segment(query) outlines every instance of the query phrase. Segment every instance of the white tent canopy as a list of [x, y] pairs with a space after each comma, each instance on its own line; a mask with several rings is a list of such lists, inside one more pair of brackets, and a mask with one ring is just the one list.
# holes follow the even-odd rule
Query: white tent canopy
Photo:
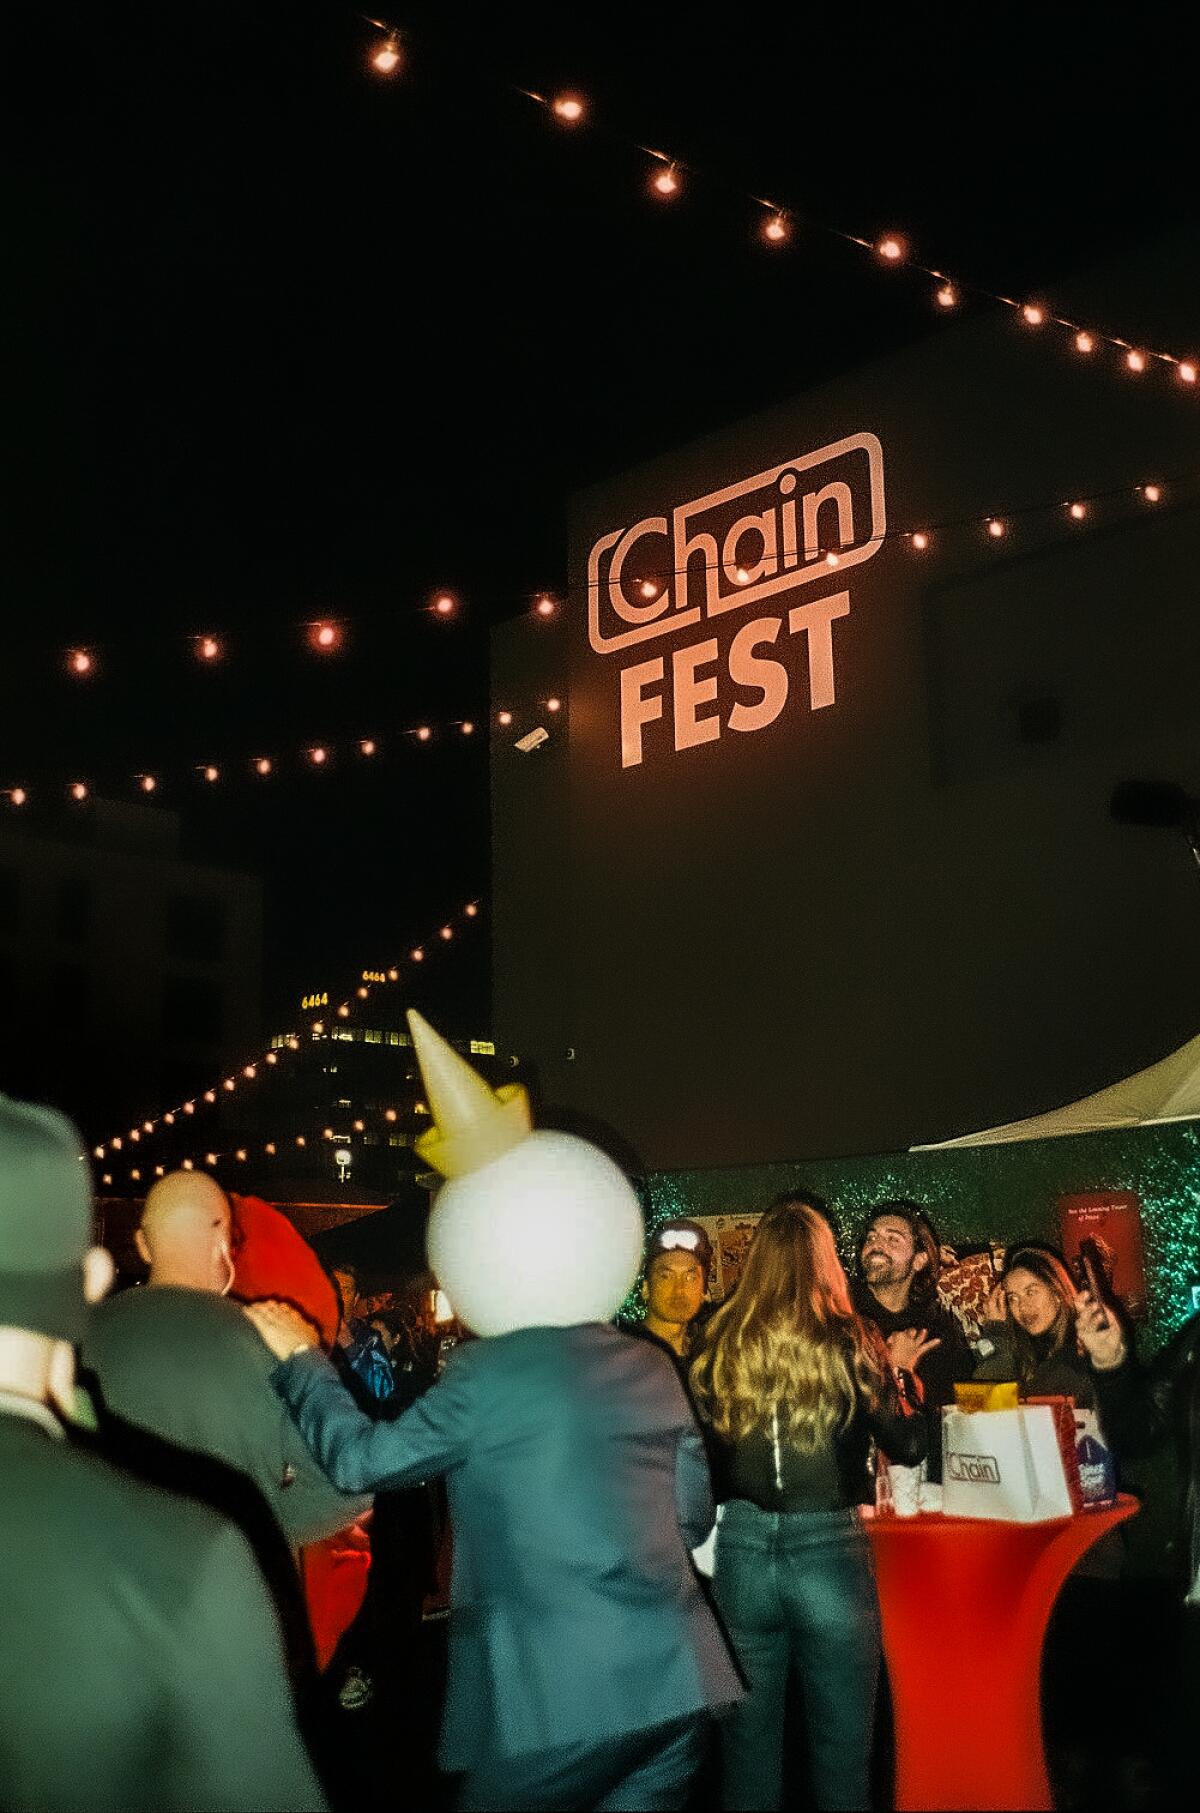
[[1152, 1124], [1200, 1117], [1200, 1035], [1161, 1061], [1099, 1091], [1051, 1112], [946, 1141], [911, 1147], [913, 1151], [943, 1150], [1046, 1138]]

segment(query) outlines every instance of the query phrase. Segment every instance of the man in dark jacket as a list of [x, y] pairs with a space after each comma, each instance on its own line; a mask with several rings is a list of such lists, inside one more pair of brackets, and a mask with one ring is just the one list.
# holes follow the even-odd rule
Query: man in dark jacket
[[855, 1309], [878, 1328], [887, 1344], [892, 1364], [928, 1418], [928, 1475], [935, 1481], [941, 1478], [941, 1408], [954, 1402], [954, 1384], [973, 1378], [975, 1357], [955, 1317], [939, 1300], [936, 1287], [940, 1266], [940, 1246], [931, 1222], [919, 1204], [898, 1199], [876, 1204], [859, 1243], [859, 1273], [852, 1290]]
[[102, 1296], [113, 1276], [109, 1254], [90, 1246], [90, 1183], [77, 1134], [54, 1112], [0, 1097], [0, 1699], [0, 1807], [53, 1813], [150, 1809], [211, 1813], [226, 1809], [322, 1809], [324, 1801], [296, 1727], [274, 1609], [247, 1544], [234, 1526], [193, 1501], [151, 1488], [111, 1465], [95, 1441], [72, 1426], [75, 1391], [74, 1346], [84, 1330], [85, 1304]]

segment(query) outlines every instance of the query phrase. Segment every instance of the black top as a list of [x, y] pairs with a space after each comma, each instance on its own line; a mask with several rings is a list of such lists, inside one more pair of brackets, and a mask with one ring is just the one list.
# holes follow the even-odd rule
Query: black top
[[926, 1418], [906, 1412], [889, 1380], [878, 1399], [870, 1401], [858, 1394], [851, 1420], [811, 1454], [789, 1445], [782, 1425], [778, 1441], [773, 1428], [757, 1429], [733, 1444], [714, 1436], [716, 1497], [720, 1500], [745, 1499], [767, 1511], [792, 1513], [837, 1510], [872, 1500], [868, 1461], [871, 1440], [897, 1465], [915, 1466], [925, 1457], [928, 1438]]
[[909, 1398], [920, 1403], [927, 1427], [929, 1478], [936, 1482], [941, 1480], [941, 1407], [955, 1403], [954, 1383], [971, 1380], [975, 1375], [976, 1358], [956, 1317], [941, 1301], [934, 1289], [896, 1312], [881, 1304], [862, 1278], [852, 1284], [852, 1299], [859, 1314], [875, 1326], [885, 1340], [894, 1333], [923, 1328], [941, 1344], [922, 1357], [917, 1369], [919, 1384], [909, 1387]]

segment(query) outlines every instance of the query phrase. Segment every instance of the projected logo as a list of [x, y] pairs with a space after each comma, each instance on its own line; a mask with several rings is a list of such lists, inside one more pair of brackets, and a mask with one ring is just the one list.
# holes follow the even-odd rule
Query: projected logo
[[[849, 593], [844, 589], [807, 599], [781, 615], [744, 617], [750, 607], [822, 582], [838, 586], [847, 570], [871, 558], [882, 544], [886, 528], [882, 448], [877, 436], [865, 431], [782, 463], [736, 483], [598, 538], [588, 556], [588, 626], [591, 649], [603, 656], [669, 639], [670, 654], [655, 654], [620, 671], [622, 766], [638, 766], [644, 759], [647, 726], [665, 719], [665, 697], [669, 690], [675, 752], [720, 738], [724, 726], [739, 733], [760, 729], [775, 720], [788, 701], [788, 666], [761, 651], [787, 637], [802, 637], [807, 643], [810, 703], [813, 710], [835, 702], [831, 624], [850, 613]], [[723, 657], [733, 702], [722, 716], [718, 670]], [[717, 635], [686, 635], [713, 624]]]

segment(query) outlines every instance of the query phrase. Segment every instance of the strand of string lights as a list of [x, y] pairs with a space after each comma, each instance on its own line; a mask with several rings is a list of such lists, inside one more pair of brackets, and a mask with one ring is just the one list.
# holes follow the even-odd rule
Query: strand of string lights
[[[571, 131], [589, 127], [647, 159], [646, 190], [655, 201], [666, 204], [680, 200], [690, 183], [698, 181], [734, 194], [756, 211], [757, 236], [766, 247], [778, 251], [794, 243], [802, 233], [815, 233], [863, 251], [877, 267], [908, 270], [929, 283], [931, 302], [936, 314], [951, 315], [969, 297], [1007, 310], [1027, 330], [1060, 330], [1074, 353], [1086, 360], [1105, 350], [1117, 355], [1126, 373], [1137, 377], [1159, 367], [1186, 387], [1196, 387], [1200, 358], [1153, 346], [1106, 328], [1061, 314], [1040, 296], [1016, 297], [927, 264], [915, 256], [906, 234], [888, 229], [870, 238], [822, 219], [788, 201], [756, 194], [719, 172], [704, 168], [683, 157], [641, 142], [614, 128], [598, 126], [592, 105], [582, 92], [566, 89], [550, 95], [497, 77], [496, 84], [539, 105], [557, 126]], [[358, 15], [375, 33], [368, 52], [368, 66], [379, 76], [389, 80], [404, 72], [412, 31], [376, 17]]]
[[[135, 791], [146, 802], [162, 800], [173, 779], [177, 786], [208, 791], [236, 779], [262, 784], [294, 774], [331, 774], [338, 768], [378, 765], [389, 751], [413, 745], [432, 748], [477, 737], [489, 724], [500, 730], [561, 711], [562, 699], [552, 695], [516, 710], [504, 707], [490, 714], [490, 720], [466, 717], [393, 730], [387, 738], [361, 737], [341, 742], [317, 742], [300, 745], [287, 756], [261, 752], [231, 761], [207, 761], [125, 772], [114, 785]], [[71, 805], [84, 806], [101, 792], [94, 780], [76, 775], [38, 788], [26, 777], [0, 786], [0, 798], [18, 811], [45, 797], [67, 800]]]
[[[934, 537], [956, 530], [982, 527], [994, 538], [1006, 532], [993, 526], [1045, 514], [1049, 519], [1063, 512], [1071, 523], [1093, 518], [1097, 509], [1125, 498], [1153, 504], [1200, 481], [1200, 474], [1178, 473], [1164, 478], [1122, 484], [1088, 492], [979, 511], [938, 522], [915, 524], [887, 530], [880, 540], [907, 543], [920, 552], [932, 547]], [[70, 676], [81, 683], [95, 680], [104, 670], [97, 649], [77, 647], [66, 651], [64, 667]], [[479, 721], [467, 717], [437, 726], [430, 724], [414, 726], [396, 734], [429, 743], [440, 730], [472, 736]], [[548, 623], [561, 617], [564, 608], [560, 595], [546, 592], [538, 594], [529, 610], [536, 622]], [[334, 752], [331, 746], [315, 743], [303, 746], [298, 755], [303, 764], [320, 769], [328, 764]], [[264, 779], [275, 771], [276, 758], [260, 753], [246, 759], [240, 771]], [[841, 551], [836, 547], [814, 543], [798, 550], [807, 564], [821, 558], [836, 566]], [[192, 771], [210, 785], [225, 777], [226, 770], [213, 763], [192, 763]], [[125, 778], [146, 793], [157, 791], [159, 775], [140, 771]], [[381, 747], [374, 738], [359, 738], [354, 746], [360, 756], [372, 757]], [[88, 782], [74, 779], [67, 784], [70, 797], [80, 801], [88, 796]], [[672, 568], [647, 572], [644, 579], [664, 581], [674, 576]], [[338, 639], [329, 646], [334, 652], [341, 647], [347, 619], [337, 624]], [[15, 791], [29, 792], [24, 781], [0, 789], [0, 796]], [[213, 660], [225, 657], [225, 647], [221, 644]], [[191, 641], [201, 644], [215, 639], [195, 636]], [[500, 717], [502, 728], [513, 719]], [[198, 659], [209, 660], [201, 648]]]
[[[922, 555], [946, 547], [946, 539], [962, 531], [998, 542], [1032, 519], [1059, 520], [1070, 533], [1111, 520], [1111, 507], [1123, 503], [1153, 507], [1200, 491], [1200, 473], [1174, 473], [1163, 479], [1149, 479], [1095, 491], [978, 511], [969, 515], [887, 529], [876, 539], [880, 546], [891, 541]], [[179, 771], [179, 779], [209, 788], [236, 776], [262, 782], [289, 770], [278, 755], [259, 752], [230, 763], [194, 760]], [[332, 772], [338, 763], [378, 760], [384, 746], [379, 738], [365, 737], [342, 743], [303, 743], [290, 757], [293, 772]], [[473, 736], [480, 728], [480, 718], [455, 718], [437, 723], [420, 723], [393, 733], [389, 741], [427, 745]], [[629, 576], [646, 603], [661, 595], [664, 587], [685, 572], [724, 568], [725, 562], [694, 562], [686, 568], [645, 563]], [[553, 696], [528, 704], [523, 713], [504, 706], [491, 715], [491, 723], [503, 731], [542, 710], [552, 714], [562, 709], [562, 700]], [[161, 796], [166, 771], [142, 769], [121, 775], [121, 785], [138, 790], [142, 796]], [[840, 544], [813, 543], [797, 549], [805, 567], [821, 560], [835, 568], [844, 552]], [[95, 786], [80, 775], [54, 783], [53, 791], [79, 805], [91, 798]], [[34, 791], [26, 777], [0, 785], [0, 799], [19, 809], [34, 799]], [[729, 576], [734, 584], [750, 584], [750, 567], [736, 566]], [[561, 615], [556, 601], [537, 618]]]
[[[302, 1033], [292, 1031], [281, 1035], [200, 1092], [98, 1143], [92, 1150], [93, 1160], [113, 1166], [114, 1155], [130, 1154], [129, 1183], [142, 1184], [164, 1174], [165, 1165], [151, 1165], [144, 1153], [149, 1142], [169, 1129], [192, 1126], [221, 1103], [284, 1071], [302, 1049]], [[302, 1011], [313, 1014], [306, 1031], [311, 1042], [336, 1037], [366, 1008], [375, 990], [391, 990], [409, 979], [433, 953], [451, 944], [462, 929], [478, 922], [483, 912], [480, 900], [470, 900], [407, 952], [405, 958], [384, 967], [362, 969], [359, 981], [339, 997], [338, 991], [316, 990], [303, 997]], [[203, 1162], [210, 1169], [230, 1153], [214, 1149], [211, 1140], [206, 1143]], [[288, 1142], [277, 1137], [264, 1143], [265, 1156], [278, 1156]], [[311, 1143], [307, 1134], [291, 1136], [290, 1149], [303, 1149]], [[115, 1169], [103, 1171], [100, 1181], [104, 1188], [115, 1187]], [[202, 1161], [194, 1151], [181, 1161], [183, 1168], [193, 1168]], [[247, 1162], [248, 1147], [238, 1145], [235, 1162]], [[385, 1108], [382, 1121], [391, 1125], [399, 1111]], [[362, 1126], [355, 1125], [354, 1132], [365, 1133], [365, 1117]], [[333, 1139], [332, 1128], [320, 1137]]]

